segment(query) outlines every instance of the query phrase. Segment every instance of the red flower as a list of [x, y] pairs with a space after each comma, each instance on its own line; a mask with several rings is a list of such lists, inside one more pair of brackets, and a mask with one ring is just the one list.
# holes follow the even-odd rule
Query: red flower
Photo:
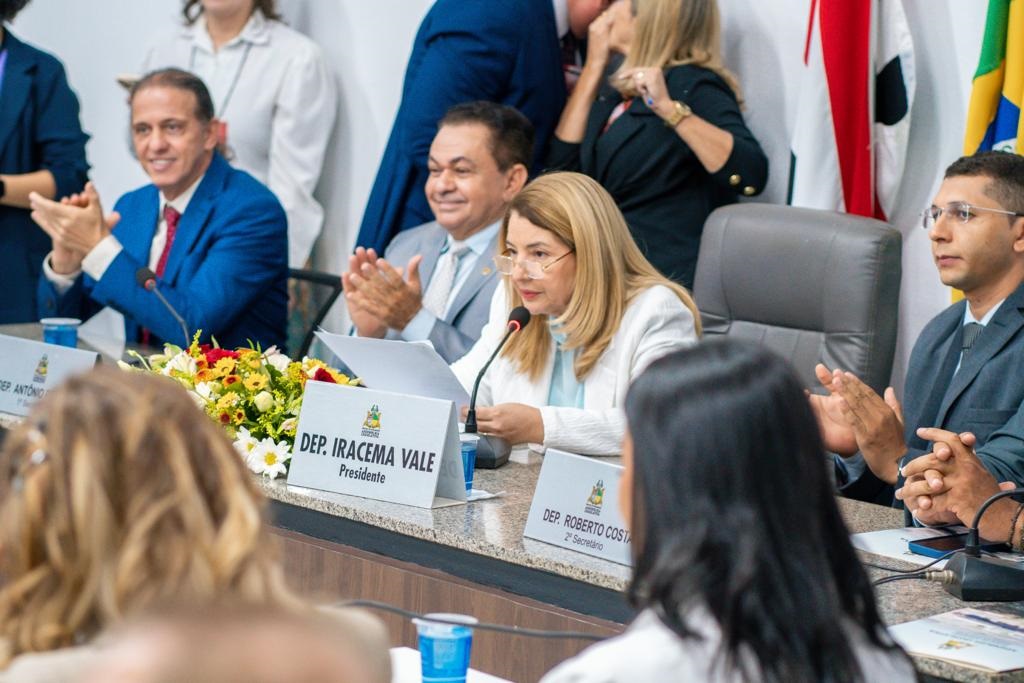
[[231, 358], [236, 359], [239, 357], [239, 353], [235, 351], [219, 348], [212, 348], [204, 352], [207, 362], [211, 367], [216, 364], [217, 361], [223, 358]]
[[220, 423], [225, 425], [229, 424], [231, 420], [231, 416], [226, 412], [222, 412], [219, 416]]
[[239, 381], [239, 375], [229, 375], [224, 378], [223, 382], [225, 386], [229, 386]]
[[336, 383], [335, 379], [331, 375], [328, 371], [321, 367], [318, 367], [312, 379], [316, 381], [331, 383]]

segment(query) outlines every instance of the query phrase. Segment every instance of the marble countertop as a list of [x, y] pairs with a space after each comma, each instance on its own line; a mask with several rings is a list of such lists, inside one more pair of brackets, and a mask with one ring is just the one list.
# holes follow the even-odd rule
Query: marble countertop
[[496, 498], [443, 508], [427, 509], [290, 486], [280, 480], [259, 480], [260, 487], [271, 499], [364, 523], [397, 533], [467, 551], [510, 563], [544, 571], [597, 586], [620, 591], [625, 589], [630, 576], [630, 568], [523, 537], [523, 533], [540, 468], [540, 456], [531, 454], [516, 458], [527, 462], [511, 462], [496, 470], [476, 470], [473, 486], [493, 493], [505, 492]]

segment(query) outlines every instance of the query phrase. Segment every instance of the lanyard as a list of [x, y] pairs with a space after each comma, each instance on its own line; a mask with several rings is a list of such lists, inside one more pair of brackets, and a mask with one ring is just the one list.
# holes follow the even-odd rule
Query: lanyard
[[[252, 42], [246, 42], [244, 52], [223, 99], [220, 104], [215, 110], [215, 115], [219, 117], [223, 117], [240, 78], [242, 72], [247, 61], [252, 46]], [[195, 73], [196, 46], [193, 44], [191, 48], [189, 64], [189, 71]]]

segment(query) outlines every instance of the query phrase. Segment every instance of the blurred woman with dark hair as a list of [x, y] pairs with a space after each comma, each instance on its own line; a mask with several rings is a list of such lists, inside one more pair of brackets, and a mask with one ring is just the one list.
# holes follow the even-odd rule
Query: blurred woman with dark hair
[[834, 498], [817, 424], [795, 375], [782, 359], [753, 344], [722, 340], [675, 352], [652, 363], [631, 387], [626, 402], [628, 429], [623, 451], [624, 472], [620, 486], [620, 505], [633, 533], [634, 574], [628, 596], [641, 613], [623, 635], [593, 647], [549, 673], [542, 683], [710, 681], [914, 681], [916, 676], [908, 658], [888, 637], [878, 614], [869, 580], [853, 549]]
[[36, 321], [39, 317], [36, 292], [44, 258], [51, 249], [51, 239], [31, 220], [28, 196], [33, 191], [49, 199], [58, 199], [81, 191], [87, 179], [85, 145], [88, 137], [82, 130], [79, 119], [79, 103], [68, 84], [63, 66], [57, 58], [19, 40], [5, 26], [28, 4], [28, 0], [0, 0], [0, 270], [4, 293], [0, 300], [0, 324]]
[[299, 269], [306, 263], [323, 223], [324, 211], [313, 195], [319, 179], [336, 116], [337, 96], [336, 81], [319, 46], [309, 38], [283, 24], [274, 0], [184, 0], [182, 11], [185, 22], [155, 44], [144, 59], [143, 74], [163, 67], [177, 67], [194, 73], [204, 80], [214, 100], [216, 118], [221, 122], [221, 142], [233, 165], [252, 174], [276, 195], [288, 215], [289, 265]]

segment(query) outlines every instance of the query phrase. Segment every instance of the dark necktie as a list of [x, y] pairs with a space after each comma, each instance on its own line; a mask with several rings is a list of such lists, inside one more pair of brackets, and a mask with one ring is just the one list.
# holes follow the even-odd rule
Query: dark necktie
[[[181, 215], [179, 211], [169, 204], [164, 206], [163, 215], [167, 225], [166, 241], [156, 266], [155, 271], [156, 276], [162, 278], [166, 269], [166, 265], [174, 240]], [[142, 327], [140, 335], [140, 341], [144, 347], [150, 345], [152, 336], [150, 330]]]
[[964, 325], [963, 328], [961, 365], [967, 357], [970, 350], [974, 344], [978, 336], [985, 327], [978, 323], [972, 322]]
[[579, 63], [579, 49], [581, 45], [581, 41], [569, 30], [560, 40], [563, 69], [567, 91], [571, 93], [579, 77], [581, 70]]

